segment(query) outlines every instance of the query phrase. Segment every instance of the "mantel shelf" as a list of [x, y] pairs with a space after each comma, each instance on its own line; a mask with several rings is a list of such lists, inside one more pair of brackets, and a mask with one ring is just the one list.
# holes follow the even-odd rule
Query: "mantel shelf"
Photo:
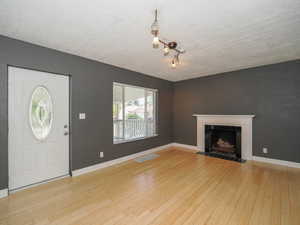
[[220, 115], [210, 114], [212, 115], [208, 114], [193, 114], [193, 116], [198, 117], [202, 117], [209, 118], [207, 117], [214, 118], [218, 118], [222, 117], [231, 118], [253, 118], [256, 116], [254, 115]]

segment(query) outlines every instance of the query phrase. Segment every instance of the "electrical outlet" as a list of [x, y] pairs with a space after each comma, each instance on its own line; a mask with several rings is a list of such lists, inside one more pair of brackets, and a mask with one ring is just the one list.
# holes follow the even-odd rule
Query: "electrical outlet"
[[268, 149], [264, 147], [263, 149], [262, 149], [264, 154], [267, 154], [268, 153]]
[[100, 152], [99, 155], [100, 158], [103, 158], [104, 157], [104, 153], [102, 152]]

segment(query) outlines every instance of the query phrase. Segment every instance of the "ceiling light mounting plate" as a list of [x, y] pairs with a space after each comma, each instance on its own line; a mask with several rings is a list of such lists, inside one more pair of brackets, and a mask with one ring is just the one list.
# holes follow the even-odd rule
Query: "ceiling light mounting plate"
[[175, 49], [177, 46], [177, 42], [173, 41], [168, 43], [168, 47], [171, 49]]

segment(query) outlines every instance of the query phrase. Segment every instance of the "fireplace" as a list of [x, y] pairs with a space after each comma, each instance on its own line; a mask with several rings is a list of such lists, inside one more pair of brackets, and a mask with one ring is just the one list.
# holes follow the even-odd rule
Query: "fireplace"
[[205, 154], [208, 155], [225, 159], [227, 159], [242, 162], [241, 151], [241, 127], [239, 126], [205, 125]]
[[245, 160], [252, 160], [252, 127], [253, 119], [256, 115], [221, 115], [193, 114], [197, 118], [196, 123], [197, 121], [197, 147], [201, 153], [205, 153], [205, 125], [228, 126], [241, 127], [241, 158]]

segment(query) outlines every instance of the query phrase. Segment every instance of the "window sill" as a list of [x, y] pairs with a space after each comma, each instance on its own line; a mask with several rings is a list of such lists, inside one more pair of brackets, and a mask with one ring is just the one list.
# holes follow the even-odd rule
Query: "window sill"
[[154, 135], [145, 137], [131, 139], [125, 140], [113, 141], [113, 144], [121, 144], [125, 143], [138, 141], [147, 139], [151, 138], [156, 137], [159, 135], [157, 134]]

